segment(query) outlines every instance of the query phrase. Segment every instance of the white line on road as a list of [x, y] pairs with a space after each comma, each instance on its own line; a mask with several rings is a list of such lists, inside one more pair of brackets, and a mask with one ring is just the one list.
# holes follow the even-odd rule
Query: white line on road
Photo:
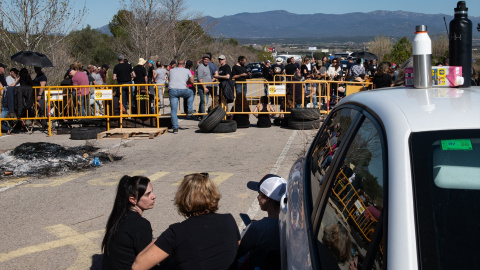
[[[270, 172], [270, 174], [277, 174], [281, 164], [282, 163], [290, 148], [292, 144], [297, 133], [297, 130], [294, 130], [292, 134], [286, 144], [284, 148]], [[247, 215], [252, 219], [254, 218], [259, 209], [259, 206], [258, 201], [256, 196], [247, 212]], [[243, 221], [239, 224], [239, 229], [241, 233], [244, 229], [245, 225]]]

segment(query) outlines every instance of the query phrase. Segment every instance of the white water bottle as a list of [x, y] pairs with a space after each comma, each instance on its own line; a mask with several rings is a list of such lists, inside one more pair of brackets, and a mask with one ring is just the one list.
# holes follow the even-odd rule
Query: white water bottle
[[413, 41], [413, 58], [414, 80], [414, 88], [430, 88], [432, 85], [432, 66], [431, 62], [432, 56], [432, 45], [431, 40], [427, 32], [427, 25], [420, 25], [416, 26], [415, 37]]

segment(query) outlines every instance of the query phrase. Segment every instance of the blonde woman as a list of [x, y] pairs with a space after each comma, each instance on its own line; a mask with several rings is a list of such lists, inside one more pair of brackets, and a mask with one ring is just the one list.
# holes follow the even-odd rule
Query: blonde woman
[[140, 253], [133, 264], [132, 269], [150, 269], [170, 256], [174, 257], [176, 269], [228, 269], [234, 262], [240, 238], [239, 232], [235, 221], [231, 214], [217, 214], [220, 195], [214, 182], [209, 179], [208, 173], [193, 173], [185, 176], [175, 196], [174, 204], [176, 205], [178, 213], [187, 218], [182, 222], [173, 224]]

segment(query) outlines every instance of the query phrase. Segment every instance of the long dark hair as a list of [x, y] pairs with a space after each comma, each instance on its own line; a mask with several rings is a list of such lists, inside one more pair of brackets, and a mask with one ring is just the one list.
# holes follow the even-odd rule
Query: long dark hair
[[102, 242], [101, 248], [104, 253], [108, 253], [108, 245], [112, 238], [114, 237], [119, 225], [122, 220], [127, 214], [130, 209], [133, 206], [130, 202], [128, 198], [132, 196], [135, 197], [137, 201], [143, 196], [147, 188], [150, 181], [147, 177], [141, 176], [132, 176], [132, 177], [125, 175], [120, 180], [118, 186], [113, 208], [108, 220], [106, 227], [106, 230], [104, 238]]
[[22, 68], [19, 73], [19, 77], [20, 79], [19, 81], [21, 86], [31, 86], [33, 85], [33, 81], [32, 80], [29, 72], [28, 69], [24, 68]]

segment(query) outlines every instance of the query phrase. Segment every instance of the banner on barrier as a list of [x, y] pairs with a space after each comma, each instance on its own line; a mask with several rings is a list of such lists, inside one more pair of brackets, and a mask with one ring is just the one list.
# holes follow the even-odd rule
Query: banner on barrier
[[46, 100], [55, 101], [63, 100], [63, 91], [61, 90], [46, 90], [45, 93], [45, 98]]
[[112, 100], [113, 98], [113, 94], [112, 89], [95, 89], [94, 94], [94, 99], [97, 100]]
[[286, 95], [286, 86], [284, 85], [268, 85], [269, 95]]

